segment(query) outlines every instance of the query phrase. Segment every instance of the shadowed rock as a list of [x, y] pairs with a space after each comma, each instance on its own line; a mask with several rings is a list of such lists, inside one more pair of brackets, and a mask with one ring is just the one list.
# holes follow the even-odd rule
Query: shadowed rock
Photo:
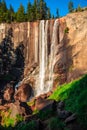
[[12, 86], [9, 84], [7, 84], [7, 85], [4, 92], [3, 96], [4, 100], [9, 101], [11, 101], [13, 99], [14, 91], [13, 86]]
[[32, 87], [28, 84], [21, 84], [23, 85], [19, 86], [17, 91], [14, 96], [14, 99], [17, 100], [21, 101], [22, 102], [27, 102], [25, 101], [29, 100], [30, 97], [33, 96], [33, 92]]

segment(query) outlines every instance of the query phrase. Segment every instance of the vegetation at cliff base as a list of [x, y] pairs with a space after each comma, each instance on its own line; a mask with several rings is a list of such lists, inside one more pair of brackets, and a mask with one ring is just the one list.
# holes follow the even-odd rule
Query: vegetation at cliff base
[[[60, 101], [64, 101], [65, 103], [65, 109], [71, 112], [76, 114], [77, 116], [77, 120], [79, 124], [80, 125], [81, 125], [83, 129], [87, 128], [87, 75], [84, 75], [84, 76], [67, 84], [63, 84], [62, 86], [58, 86], [58, 87], [54, 92], [49, 98], [49, 99], [53, 99], [59, 102]], [[64, 122], [59, 119], [56, 115], [55, 111], [47, 110], [43, 111], [45, 112], [41, 111], [38, 111], [37, 116], [39, 120], [44, 122], [44, 121], [48, 120], [48, 122], [47, 127], [51, 130], [55, 130], [59, 129], [62, 130], [66, 130], [66, 126]], [[14, 128], [14, 130], [28, 130], [26, 129], [31, 130], [38, 130], [38, 120], [32, 120], [26, 123], [24, 121], [20, 122], [14, 127], [12, 128], [12, 124], [14, 124], [14, 121], [10, 119], [8, 120], [7, 121], [7, 117], [5, 120], [6, 126], [6, 128], [1, 126], [0, 130], [4, 129], [2, 130], [9, 130], [7, 129], [12, 130]], [[17, 117], [18, 121], [21, 121], [21, 119], [18, 115]], [[9, 125], [10, 122], [11, 128]]]
[[50, 97], [50, 99], [56, 99], [54, 100], [59, 101], [61, 100], [65, 101], [66, 107], [66, 109], [71, 111], [77, 114], [78, 118], [78, 120], [80, 123], [81, 124], [85, 127], [87, 128], [87, 75], [86, 75], [81, 78], [77, 80], [70, 82], [72, 83], [65, 84], [61, 86], [58, 86], [57, 90], [55, 90], [55, 91]]

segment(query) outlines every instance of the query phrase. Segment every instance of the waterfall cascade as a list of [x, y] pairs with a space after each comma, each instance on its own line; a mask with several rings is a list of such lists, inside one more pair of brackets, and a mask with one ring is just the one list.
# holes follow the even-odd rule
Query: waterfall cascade
[[49, 62], [49, 81], [48, 92], [53, 86], [53, 70], [55, 59], [56, 51], [56, 47], [58, 43], [58, 38], [57, 34], [59, 23], [57, 18], [54, 23], [53, 30], [52, 38], [51, 45], [51, 50]]
[[47, 19], [46, 24], [44, 20], [43, 19], [40, 23], [39, 30], [39, 34], [40, 32], [39, 37], [39, 68], [40, 66], [39, 71], [38, 81], [37, 79], [36, 81], [36, 95], [39, 95], [47, 92], [51, 90], [53, 85], [53, 65], [55, 57], [55, 53], [56, 45], [58, 41], [57, 33], [58, 29], [58, 20], [55, 20], [53, 28], [53, 31], [50, 49], [50, 55], [48, 55], [48, 32], [49, 34], [48, 29], [48, 21]]

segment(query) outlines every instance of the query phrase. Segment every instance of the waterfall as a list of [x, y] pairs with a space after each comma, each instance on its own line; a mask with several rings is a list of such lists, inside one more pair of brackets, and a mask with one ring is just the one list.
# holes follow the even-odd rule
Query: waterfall
[[49, 52], [51, 52], [49, 60], [49, 82], [48, 91], [52, 89], [53, 85], [53, 72], [54, 62], [56, 54], [56, 46], [58, 43], [58, 36], [57, 35], [59, 23], [57, 18], [54, 23], [53, 30], [52, 38], [51, 45], [51, 51]]
[[47, 40], [48, 36], [47, 38], [48, 26], [48, 21], [47, 19], [46, 24], [45, 26], [45, 21], [43, 20], [40, 21], [39, 32], [39, 73], [38, 80], [36, 82], [37, 87], [36, 88], [36, 94], [38, 95], [43, 93], [46, 92], [45, 83], [45, 77], [48, 63], [46, 62], [48, 62], [48, 58], [47, 45]]
[[[35, 62], [39, 62], [39, 65], [34, 72], [34, 73], [32, 72], [26, 80], [31, 77], [33, 76], [35, 80], [35, 84], [34, 95], [37, 96], [41, 94], [45, 93], [51, 90], [53, 86], [53, 71], [55, 59], [57, 47], [58, 41], [58, 30], [59, 24], [58, 19], [54, 21], [54, 24], [52, 30], [53, 30], [52, 33], [52, 38], [50, 39], [51, 43], [48, 43], [49, 39], [48, 38], [49, 32], [50, 34], [49, 30], [50, 31], [48, 27], [49, 27], [49, 22], [48, 20], [44, 21], [46, 20], [41, 20], [39, 24], [39, 28], [35, 27], [34, 29], [35, 41], [34, 39], [35, 51]], [[48, 44], [50, 44], [50, 55], [48, 52]], [[30, 31], [30, 26], [28, 23], [28, 28]], [[28, 33], [28, 38], [29, 36], [29, 31]], [[38, 29], [38, 34], [37, 32]], [[39, 58], [38, 56], [39, 53]], [[28, 48], [27, 49], [28, 51]]]
[[35, 86], [36, 90], [36, 94], [34, 95], [39, 95], [47, 92], [51, 90], [53, 86], [53, 70], [54, 64], [56, 53], [56, 49], [58, 42], [58, 35], [57, 37], [58, 32], [58, 28], [59, 24], [58, 20], [59, 19], [55, 20], [53, 28], [52, 38], [51, 41], [50, 54], [48, 57], [48, 32], [49, 34], [48, 29], [48, 21], [47, 19], [46, 24], [44, 20], [40, 21], [39, 32], [39, 74], [37, 79], [36, 77], [36, 84]]
[[39, 55], [40, 59], [39, 57], [40, 61], [40, 68], [39, 72], [40, 70], [39, 74], [40, 84], [40, 88], [39, 88], [41, 93], [42, 93], [44, 89], [44, 85], [45, 71], [45, 43], [44, 38], [45, 34], [44, 29], [44, 20], [40, 22], [40, 44], [39, 42], [40, 46], [40, 54]]
[[[29, 49], [29, 43], [27, 41], [26, 52], [27, 52], [26, 59], [26, 60], [28, 64], [29, 56], [29, 51], [28, 53]], [[29, 40], [30, 36], [30, 23], [28, 21], [28, 25], [26, 26], [28, 26], [27, 37]]]

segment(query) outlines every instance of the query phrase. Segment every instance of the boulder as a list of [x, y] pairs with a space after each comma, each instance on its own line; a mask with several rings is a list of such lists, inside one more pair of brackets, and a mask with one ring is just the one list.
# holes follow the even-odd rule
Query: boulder
[[4, 100], [9, 101], [11, 101], [13, 99], [14, 91], [13, 86], [10, 86], [10, 84], [7, 84], [6, 88], [5, 88], [3, 96]]
[[57, 108], [61, 110], [63, 110], [65, 106], [65, 103], [62, 101], [61, 101], [57, 104]]
[[68, 111], [64, 110], [61, 111], [60, 109], [57, 109], [57, 113], [59, 118], [64, 119], [65, 119], [71, 115], [72, 113]]
[[53, 108], [54, 100], [52, 100], [42, 99], [40, 96], [37, 100], [36, 98], [35, 105], [35, 107], [39, 110], [43, 111], [49, 109], [53, 110]]
[[73, 121], [77, 118], [76, 115], [77, 114], [72, 114], [72, 115], [66, 118], [64, 122], [67, 123], [69, 123]]
[[23, 84], [19, 86], [18, 89], [15, 94], [14, 97], [15, 100], [20, 100], [18, 101], [24, 102], [28, 101], [31, 96], [33, 96], [33, 92], [32, 87], [28, 84]]
[[22, 115], [20, 116], [25, 117], [27, 115], [31, 115], [32, 114], [32, 110], [31, 109], [27, 104], [28, 103], [22, 102], [17, 101], [17, 102], [11, 104], [10, 111], [11, 109], [11, 115], [10, 116], [11, 118], [15, 118], [17, 114], [18, 115]]

